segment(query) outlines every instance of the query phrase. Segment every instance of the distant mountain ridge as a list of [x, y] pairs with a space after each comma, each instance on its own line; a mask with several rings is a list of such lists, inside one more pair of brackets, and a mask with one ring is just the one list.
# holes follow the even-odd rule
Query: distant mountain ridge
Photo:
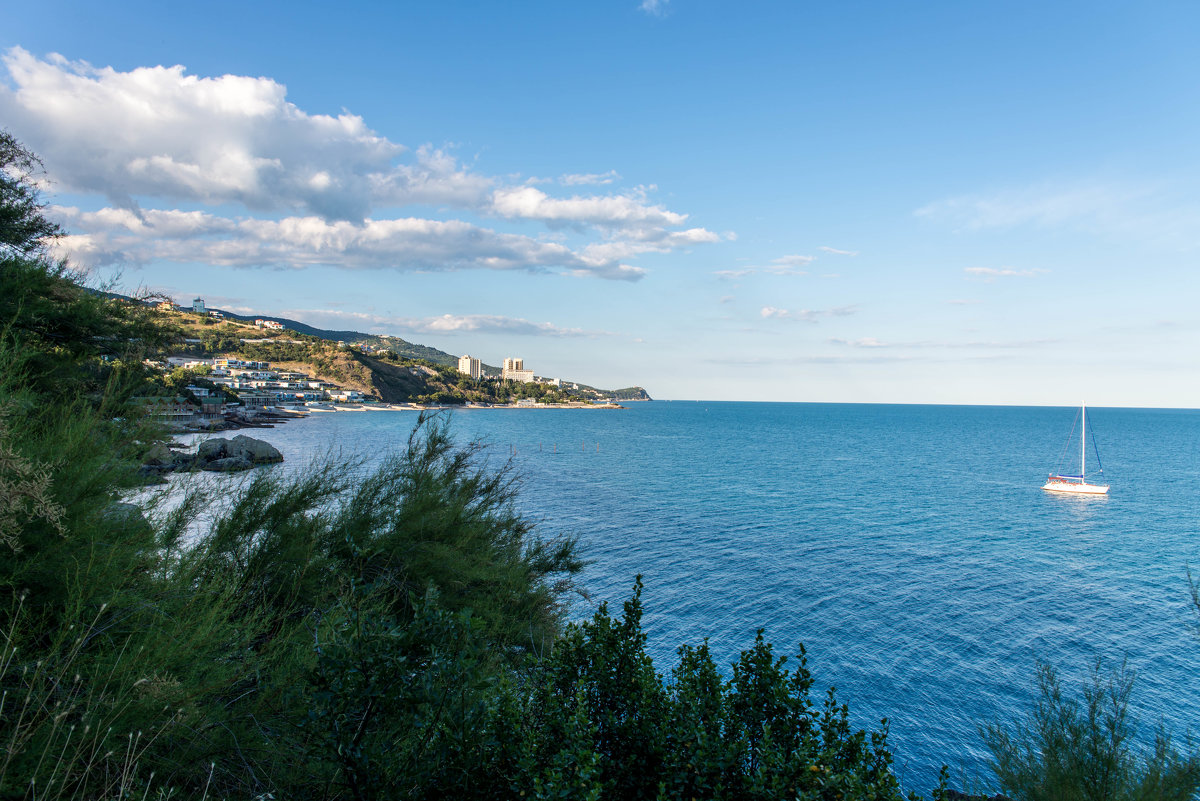
[[[261, 314], [243, 315], [221, 309], [213, 308], [226, 318], [251, 323], [258, 319], [278, 322], [288, 329], [310, 336], [332, 341], [343, 341], [349, 344], [365, 342], [375, 345], [386, 346], [405, 358], [422, 359], [436, 364], [457, 367], [459, 357], [431, 347], [409, 342], [399, 337], [370, 334], [357, 331], [321, 329], [290, 318]], [[489, 366], [497, 374], [500, 369]]]

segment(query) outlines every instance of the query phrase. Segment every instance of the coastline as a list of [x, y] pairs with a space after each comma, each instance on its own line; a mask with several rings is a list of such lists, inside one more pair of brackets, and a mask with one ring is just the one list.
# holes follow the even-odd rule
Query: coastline
[[577, 402], [558, 404], [492, 404], [428, 405], [397, 403], [366, 402], [362, 403], [321, 403], [308, 406], [274, 406], [266, 407], [249, 417], [231, 415], [207, 424], [175, 424], [174, 434], [209, 433], [247, 429], [273, 428], [280, 424], [292, 420], [305, 418], [312, 414], [343, 412], [414, 412], [452, 410], [456, 411], [493, 410], [516, 410], [591, 409], [624, 410], [628, 408], [617, 403], [600, 404]]
[[460, 411], [492, 409], [504, 410], [529, 409], [551, 410], [556, 409], [627, 409], [618, 403], [597, 404], [580, 402], [557, 404], [473, 404], [451, 405], [429, 405], [394, 403], [335, 403], [301, 407], [282, 407], [287, 411], [304, 416], [309, 413], [384, 411], [434, 411], [449, 410]]

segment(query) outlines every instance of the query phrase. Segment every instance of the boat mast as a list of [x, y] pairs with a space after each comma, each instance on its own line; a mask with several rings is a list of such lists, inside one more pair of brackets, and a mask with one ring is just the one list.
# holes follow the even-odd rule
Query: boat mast
[[1081, 456], [1080, 483], [1085, 485], [1086, 481], [1085, 475], [1086, 455], [1086, 403], [1081, 404]]

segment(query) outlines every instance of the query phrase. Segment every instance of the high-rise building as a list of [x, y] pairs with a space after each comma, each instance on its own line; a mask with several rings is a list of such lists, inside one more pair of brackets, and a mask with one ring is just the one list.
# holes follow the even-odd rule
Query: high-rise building
[[481, 378], [482, 374], [481, 360], [467, 355], [462, 355], [458, 362], [458, 370], [473, 379], [477, 379]]
[[534, 375], [532, 370], [524, 370], [523, 359], [519, 358], [505, 358], [503, 364], [502, 379], [518, 381], [529, 383], [534, 380]]
[[206, 310], [204, 302], [202, 298], [198, 297], [193, 300], [192, 307], [192, 312], [199, 314], [206, 314]]

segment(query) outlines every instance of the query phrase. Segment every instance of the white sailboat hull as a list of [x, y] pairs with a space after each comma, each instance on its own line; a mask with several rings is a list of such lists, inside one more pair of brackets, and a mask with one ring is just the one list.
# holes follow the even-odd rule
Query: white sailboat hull
[[1078, 494], [1103, 495], [1108, 493], [1109, 485], [1097, 485], [1061, 479], [1052, 477], [1041, 489], [1054, 492]]
[[1086, 462], [1087, 422], [1086, 405], [1082, 405], [1079, 418], [1080, 422], [1080, 467], [1078, 475], [1055, 473], [1050, 473], [1047, 483], [1043, 485], [1042, 489], [1047, 491], [1081, 495], [1107, 495], [1110, 486], [1086, 483]]

